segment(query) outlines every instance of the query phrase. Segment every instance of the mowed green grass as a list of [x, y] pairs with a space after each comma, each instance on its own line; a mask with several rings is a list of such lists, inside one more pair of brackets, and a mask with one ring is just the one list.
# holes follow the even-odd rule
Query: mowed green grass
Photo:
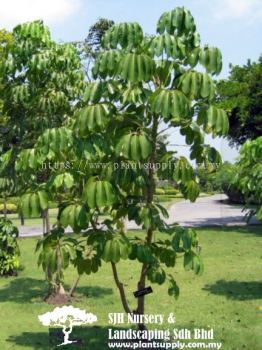
[[[204, 273], [201, 277], [195, 276], [190, 272], [184, 272], [180, 258], [173, 272], [180, 287], [180, 298], [176, 301], [167, 295], [167, 285], [158, 286], [153, 284], [154, 293], [146, 297], [146, 313], [160, 313], [168, 316], [171, 311], [175, 314], [177, 321], [175, 327], [179, 328], [210, 327], [215, 329], [215, 341], [223, 343], [222, 350], [262, 350], [262, 233], [261, 227], [241, 228], [222, 228], [198, 229], [205, 267]], [[37, 269], [36, 262], [37, 257], [34, 253], [36, 239], [19, 239], [21, 250], [21, 259], [23, 267], [18, 277], [0, 278], [0, 349], [49, 349], [48, 328], [41, 325], [38, 321], [37, 316], [54, 308], [42, 301], [46, 291], [46, 286], [41, 269]], [[73, 336], [80, 332], [84, 346], [76, 346], [70, 345], [63, 348], [99, 350], [107, 349], [106, 340], [108, 325], [107, 314], [111, 312], [122, 312], [117, 289], [114, 284], [109, 264], [104, 264], [97, 274], [82, 277], [73, 305], [97, 314], [98, 322], [95, 327], [88, 327], [81, 329], [74, 329]], [[136, 290], [136, 282], [139, 271], [139, 265], [135, 262], [123, 261], [118, 264], [119, 274], [127, 289], [127, 297], [133, 307], [135, 307], [135, 299], [132, 293]], [[66, 273], [66, 283], [68, 287], [77, 276], [72, 267]], [[136, 231], [136, 235], [142, 234]], [[169, 327], [166, 323], [164, 328]]]

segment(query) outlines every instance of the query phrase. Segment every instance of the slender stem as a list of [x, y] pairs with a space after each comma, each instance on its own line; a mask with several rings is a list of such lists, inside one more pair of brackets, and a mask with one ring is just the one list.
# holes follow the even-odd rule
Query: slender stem
[[[132, 313], [131, 309], [129, 307], [126, 296], [123, 283], [119, 280], [119, 278], [116, 265], [115, 263], [111, 262], [112, 271], [113, 271], [114, 280], [119, 291], [123, 307], [126, 313]], [[96, 223], [92, 220], [91, 219], [91, 224], [94, 230], [95, 228], [96, 230]]]
[[[156, 159], [156, 149], [157, 137], [158, 121], [158, 117], [154, 115], [153, 119], [152, 134], [152, 143], [153, 145], [152, 150], [152, 154], [150, 160], [149, 175], [148, 173], [149, 178], [149, 182], [147, 190], [147, 205], [152, 204], [154, 196], [155, 187], [154, 172], [154, 166]], [[145, 288], [146, 277], [149, 267], [145, 262], [142, 266], [140, 277], [138, 284], [138, 290]], [[136, 312], [139, 314], [144, 314], [145, 306], [145, 297], [143, 296], [138, 298], [137, 308]], [[149, 246], [152, 242], [153, 236], [154, 231], [152, 225], [147, 231], [146, 241]], [[140, 329], [144, 327], [143, 325], [139, 325]]]
[[69, 292], [69, 296], [72, 297], [74, 294], [80, 280], [81, 276], [82, 275], [78, 275], [77, 279], [76, 280], [72, 286]]
[[7, 218], [7, 199], [5, 193], [4, 196], [4, 208], [3, 213], [4, 211], [4, 217], [6, 221]]
[[111, 264], [114, 278], [117, 287], [118, 287], [122, 303], [124, 309], [126, 313], [132, 313], [131, 309], [129, 307], [126, 297], [124, 287], [122, 281], [121, 283], [118, 276], [117, 267], [116, 269], [116, 264], [112, 262]]
[[43, 237], [46, 233], [46, 217], [44, 209], [42, 212], [42, 216], [43, 230]]
[[157, 133], [157, 136], [163, 133], [168, 130], [170, 130], [170, 126], [162, 130]]
[[57, 263], [56, 280], [56, 294], [57, 292], [59, 293], [62, 285], [61, 281], [62, 263], [61, 258], [62, 260], [60, 246], [59, 240], [56, 247], [56, 255]]
[[46, 232], [49, 233], [50, 231], [50, 226], [49, 213], [49, 209], [47, 209], [46, 212]]

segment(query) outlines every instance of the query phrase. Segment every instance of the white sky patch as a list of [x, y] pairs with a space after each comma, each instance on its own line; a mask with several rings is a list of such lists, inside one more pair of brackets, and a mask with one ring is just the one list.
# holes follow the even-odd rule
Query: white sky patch
[[4, 28], [11, 29], [16, 25], [23, 22], [30, 21], [38, 19], [43, 19], [46, 24], [59, 23], [63, 22], [68, 18], [76, 13], [81, 8], [81, 4], [82, 0], [0, 0], [0, 28]]
[[248, 22], [252, 22], [257, 19], [262, 18], [262, 0], [219, 0], [213, 8], [214, 16], [219, 19], [243, 19]]

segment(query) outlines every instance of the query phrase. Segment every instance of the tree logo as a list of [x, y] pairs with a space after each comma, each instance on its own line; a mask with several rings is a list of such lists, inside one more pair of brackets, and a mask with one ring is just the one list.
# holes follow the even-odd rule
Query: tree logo
[[76, 308], [72, 306], [64, 306], [62, 307], [56, 307], [52, 312], [48, 312], [44, 314], [38, 316], [39, 321], [45, 326], [54, 326], [61, 327], [64, 335], [64, 339], [63, 343], [59, 344], [59, 346], [70, 344], [76, 342], [69, 340], [69, 336], [72, 332], [73, 326], [79, 326], [85, 324], [91, 324], [97, 321], [97, 317], [91, 313], [86, 313], [86, 311]]

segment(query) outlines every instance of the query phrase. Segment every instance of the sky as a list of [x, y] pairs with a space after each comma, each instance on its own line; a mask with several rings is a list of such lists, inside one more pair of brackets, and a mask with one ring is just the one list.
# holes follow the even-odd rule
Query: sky
[[[256, 61], [262, 52], [262, 0], [140, 0], [0, 0], [0, 28], [12, 29], [18, 23], [42, 18], [50, 28], [53, 38], [58, 41], [64, 42], [82, 40], [86, 37], [89, 27], [101, 17], [112, 19], [116, 22], [138, 21], [148, 35], [155, 33], [156, 23], [161, 14], [178, 6], [184, 6], [191, 11], [195, 19], [202, 43], [219, 47], [223, 55], [223, 70], [219, 77], [224, 79], [229, 75], [229, 63], [243, 65], [249, 59]], [[236, 149], [231, 149], [225, 139], [214, 139], [207, 137], [206, 142], [211, 142], [221, 153], [224, 160], [233, 161], [238, 153]], [[183, 138], [176, 132], [170, 135], [171, 142], [177, 144], [184, 144]], [[178, 147], [179, 154], [188, 155], [187, 147]]]

